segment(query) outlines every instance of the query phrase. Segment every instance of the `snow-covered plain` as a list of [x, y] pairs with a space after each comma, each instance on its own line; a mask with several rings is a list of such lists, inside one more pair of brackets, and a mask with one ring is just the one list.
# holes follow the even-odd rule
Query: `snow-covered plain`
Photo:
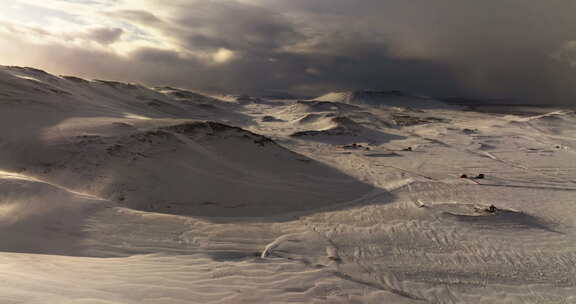
[[[247, 97], [215, 97], [170, 87], [148, 88], [139, 85], [56, 76], [30, 68], [0, 66], [0, 303], [443, 303], [576, 303], [576, 113], [560, 109], [481, 111], [395, 91], [331, 93], [312, 100], [275, 100]], [[494, 204], [496, 212], [487, 211]]]

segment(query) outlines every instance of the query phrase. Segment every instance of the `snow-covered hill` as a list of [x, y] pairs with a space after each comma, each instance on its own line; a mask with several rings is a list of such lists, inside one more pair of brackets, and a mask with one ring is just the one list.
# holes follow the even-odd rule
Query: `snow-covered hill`
[[341, 92], [331, 92], [316, 98], [315, 100], [320, 101], [336, 102], [357, 105], [365, 105], [391, 107], [400, 107], [426, 109], [444, 108], [448, 107], [448, 105], [438, 100], [431, 98], [407, 94], [401, 91], [345, 91]]
[[573, 111], [555, 109], [545, 112], [483, 113], [400, 92], [367, 92], [331, 93], [313, 100], [204, 94], [174, 87], [149, 88], [141, 85], [57, 76], [32, 68], [0, 67], [0, 278], [1, 303], [571, 303], [576, 301], [576, 206], [573, 199], [576, 192], [576, 117]]

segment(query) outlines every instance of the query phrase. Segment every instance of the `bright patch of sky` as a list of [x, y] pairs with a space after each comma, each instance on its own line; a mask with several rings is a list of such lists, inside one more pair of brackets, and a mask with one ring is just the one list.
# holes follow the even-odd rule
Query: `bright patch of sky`
[[54, 18], [58, 18], [73, 22], [80, 22], [74, 15], [60, 9], [54, 9], [44, 6], [40, 6], [31, 4], [26, 1], [16, 0], [5, 0], [0, 11], [0, 20], [24, 24], [42, 26], [48, 24]]
[[106, 16], [105, 12], [122, 8], [123, 2], [115, 0], [45, 0], [41, 1], [33, 0], [3, 0], [3, 7], [0, 11], [0, 30], [17, 33], [20, 39], [27, 38], [32, 42], [41, 44], [46, 42], [53, 43], [56, 39], [61, 43], [78, 46], [79, 41], [90, 35], [89, 33], [97, 28], [122, 29], [123, 34], [119, 40], [112, 44], [106, 46], [109, 50], [113, 50], [119, 53], [127, 53], [136, 48], [148, 45], [160, 46], [162, 43], [147, 33], [144, 29], [119, 19]]

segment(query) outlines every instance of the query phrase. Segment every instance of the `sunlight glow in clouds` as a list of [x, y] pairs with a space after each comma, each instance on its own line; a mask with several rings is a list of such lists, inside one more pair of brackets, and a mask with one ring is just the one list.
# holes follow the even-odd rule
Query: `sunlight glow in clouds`
[[217, 63], [225, 63], [230, 61], [234, 59], [236, 55], [235, 54], [233, 51], [226, 49], [222, 48], [217, 51], [217, 52], [213, 54], [213, 60]]

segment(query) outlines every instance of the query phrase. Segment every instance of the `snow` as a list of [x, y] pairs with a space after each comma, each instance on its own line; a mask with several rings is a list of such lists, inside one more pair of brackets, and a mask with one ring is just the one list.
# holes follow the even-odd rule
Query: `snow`
[[387, 106], [385, 107], [411, 107], [423, 109], [446, 108], [450, 106], [439, 100], [424, 96], [413, 95], [400, 91], [368, 91], [354, 91], [332, 92], [316, 98], [315, 100], [320, 101], [336, 102], [354, 105]]
[[331, 93], [313, 100], [270, 99], [245, 96], [218, 97], [171, 87], [149, 88], [140, 85], [57, 76], [31, 68], [0, 67], [0, 274], [2, 303], [513, 303], [567, 303], [576, 302], [576, 206], [573, 201], [576, 190], [576, 114], [568, 109], [507, 109], [501, 113], [477, 105], [472, 109], [395, 91]]

